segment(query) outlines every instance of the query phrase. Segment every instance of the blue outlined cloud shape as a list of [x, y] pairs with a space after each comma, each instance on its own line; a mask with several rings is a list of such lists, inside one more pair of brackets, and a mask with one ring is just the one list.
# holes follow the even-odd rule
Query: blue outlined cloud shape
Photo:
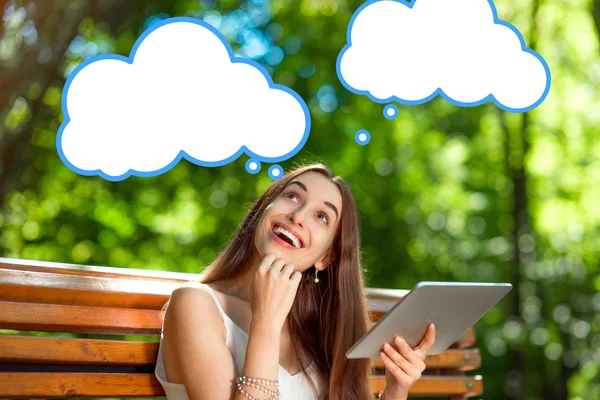
[[57, 135], [57, 150], [62, 161], [72, 170], [83, 175], [98, 175], [107, 180], [120, 181], [132, 175], [148, 177], [163, 174], [184, 158], [197, 165], [209, 167], [222, 166], [235, 160], [245, 152], [258, 166], [262, 162], [272, 163], [285, 160], [297, 154], [307, 141], [310, 130], [310, 113], [303, 99], [288, 87], [274, 83], [267, 71], [254, 61], [236, 56], [228, 43], [218, 30], [200, 20], [186, 17], [178, 17], [161, 21], [144, 32], [135, 43], [129, 57], [111, 54], [92, 57], [81, 64], [69, 75], [62, 95], [62, 105], [65, 118]]
[[493, 0], [413, 0], [411, 4], [401, 0], [370, 0], [362, 5], [352, 16], [347, 31], [347, 43], [337, 58], [337, 74], [344, 86], [354, 93], [368, 96], [373, 102], [384, 103], [395, 101], [407, 105], [422, 104], [439, 95], [455, 105], [466, 107], [477, 106], [490, 100], [505, 111], [524, 112], [537, 107], [546, 97], [550, 88], [550, 71], [546, 62], [539, 54], [527, 47], [521, 34], [512, 24], [499, 20]]

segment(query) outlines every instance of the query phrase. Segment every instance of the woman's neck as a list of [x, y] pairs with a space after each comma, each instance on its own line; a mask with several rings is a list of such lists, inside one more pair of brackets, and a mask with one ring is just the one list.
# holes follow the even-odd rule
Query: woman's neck
[[236, 277], [222, 282], [222, 286], [226, 288], [226, 293], [249, 303], [250, 301], [252, 285], [258, 265], [263, 258], [255, 252], [247, 264], [242, 273], [238, 274]]

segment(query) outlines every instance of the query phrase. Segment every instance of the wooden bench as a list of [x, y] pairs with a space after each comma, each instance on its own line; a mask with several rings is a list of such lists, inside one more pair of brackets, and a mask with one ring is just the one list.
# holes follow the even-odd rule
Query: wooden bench
[[[154, 370], [162, 321], [161, 309], [174, 289], [186, 281], [198, 280], [198, 275], [190, 274], [105, 267], [94, 267], [0, 258], [0, 331], [0, 391], [0, 398], [113, 397], [164, 397], [164, 391], [154, 375]], [[482, 376], [467, 376], [464, 372], [476, 369], [481, 365], [479, 349], [471, 348], [475, 342], [474, 332], [470, 329], [448, 350], [441, 355], [428, 357], [426, 372], [413, 388], [410, 395], [461, 399], [483, 394]], [[408, 291], [369, 288], [368, 293], [372, 320], [376, 321]], [[385, 388], [382, 363], [378, 358], [373, 360], [372, 384], [375, 393]]]

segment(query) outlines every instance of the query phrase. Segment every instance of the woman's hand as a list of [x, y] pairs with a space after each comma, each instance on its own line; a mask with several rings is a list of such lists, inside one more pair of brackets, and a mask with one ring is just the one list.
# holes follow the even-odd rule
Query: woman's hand
[[422, 373], [425, 369], [425, 360], [427, 352], [431, 348], [435, 341], [435, 326], [430, 323], [425, 335], [419, 344], [413, 350], [400, 336], [395, 336], [394, 341], [399, 352], [387, 343], [384, 346], [384, 351], [380, 351], [380, 357], [384, 362], [386, 374], [386, 386], [382, 400], [403, 400], [407, 399], [409, 390], [421, 377]]
[[301, 272], [295, 270], [293, 264], [287, 263], [281, 258], [277, 258], [274, 254], [270, 253], [265, 256], [260, 262], [253, 281], [251, 291], [251, 308], [254, 321], [261, 323], [267, 323], [277, 329], [281, 329], [292, 307], [302, 276]]

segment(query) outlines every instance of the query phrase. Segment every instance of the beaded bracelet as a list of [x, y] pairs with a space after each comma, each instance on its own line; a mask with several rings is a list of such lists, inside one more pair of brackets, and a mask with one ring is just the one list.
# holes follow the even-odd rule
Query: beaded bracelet
[[[256, 388], [270, 395], [266, 400], [278, 400], [280, 395], [278, 387], [279, 385], [278, 381], [272, 381], [260, 378], [247, 376], [238, 377], [238, 384], [237, 382], [238, 389], [242, 394], [250, 400], [262, 400], [256, 398], [243, 388], [243, 384]], [[261, 385], [273, 386], [277, 387], [277, 391], [273, 391]]]
[[243, 376], [243, 377], [238, 378], [238, 387], [240, 387], [243, 383], [249, 386], [254, 387], [272, 396], [279, 396], [279, 390], [274, 391], [267, 388], [261, 385], [262, 382], [270, 386], [278, 386], [278, 382], [273, 381], [270, 385], [267, 380], [262, 380], [257, 378], [252, 380], [247, 377]]
[[242, 377], [238, 377], [238, 381], [247, 381], [250, 383], [258, 383], [263, 384], [269, 386], [274, 386], [278, 387], [279, 386], [279, 382], [277, 381], [273, 381], [256, 377], [248, 376], [240, 376]]
[[243, 388], [241, 384], [238, 384], [238, 390], [246, 397], [250, 400], [279, 400], [279, 393], [276, 394], [278, 395], [272, 395], [265, 399], [259, 399], [253, 396], [247, 391]]

